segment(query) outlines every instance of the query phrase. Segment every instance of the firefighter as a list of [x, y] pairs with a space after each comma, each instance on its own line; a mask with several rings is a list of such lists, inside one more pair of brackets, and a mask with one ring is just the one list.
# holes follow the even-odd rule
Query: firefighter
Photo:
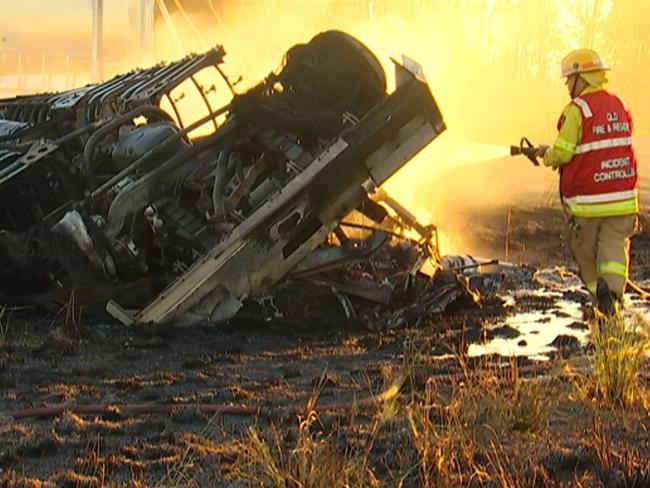
[[578, 265], [581, 278], [588, 289], [595, 307], [606, 316], [613, 315], [620, 305], [628, 278], [630, 238], [637, 229], [638, 193], [637, 164], [632, 145], [632, 119], [630, 113], [620, 98], [604, 89], [608, 68], [597, 53], [589, 49], [579, 49], [569, 53], [561, 62], [561, 69], [571, 100], [562, 113], [558, 122], [558, 135], [552, 147], [540, 146], [535, 156], [542, 157], [545, 165], [559, 170], [561, 199], [568, 219], [570, 246]]

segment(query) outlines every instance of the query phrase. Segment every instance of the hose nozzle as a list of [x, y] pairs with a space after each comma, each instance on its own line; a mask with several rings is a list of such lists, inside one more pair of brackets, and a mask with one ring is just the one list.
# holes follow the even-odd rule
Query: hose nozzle
[[519, 147], [514, 145], [510, 146], [510, 155], [513, 156], [523, 154], [536, 166], [540, 165], [535, 155], [537, 151], [537, 148], [533, 146], [529, 139], [524, 136], [520, 141]]

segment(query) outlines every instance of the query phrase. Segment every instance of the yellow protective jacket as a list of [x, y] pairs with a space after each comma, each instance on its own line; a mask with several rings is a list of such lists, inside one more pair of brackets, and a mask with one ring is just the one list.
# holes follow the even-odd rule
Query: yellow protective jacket
[[[554, 143], [546, 152], [544, 156], [544, 164], [547, 166], [558, 167], [569, 162], [573, 157], [582, 137], [582, 117], [579, 106], [571, 102], [564, 108], [561, 116], [564, 120]], [[582, 91], [583, 94], [596, 92], [603, 89], [602, 85], [589, 86]]]
[[[618, 130], [615, 126], [624, 124], [609, 123], [609, 117], [618, 114], [614, 108], [622, 104], [619, 99], [604, 92], [601, 84], [586, 87], [578, 97], [573, 99], [565, 108], [558, 123], [559, 132], [554, 144], [544, 154], [544, 164], [561, 170], [561, 190], [563, 203], [568, 214], [577, 216], [590, 217], [624, 215], [638, 212], [638, 193], [635, 158], [630, 143], [631, 118], [627, 131], [628, 136], [611, 139]], [[604, 112], [597, 116], [604, 119], [592, 128], [595, 123], [586, 100], [601, 100], [619, 100], [613, 109], [608, 104], [607, 121]], [[601, 165], [620, 160], [626, 159], [631, 167], [623, 171], [604, 171], [591, 175], [595, 171], [600, 171]], [[631, 117], [623, 105], [624, 114], [620, 117]], [[621, 150], [625, 156], [629, 151], [627, 158], [616, 156]], [[608, 159], [601, 161], [592, 161], [592, 157]], [[594, 150], [599, 156], [589, 156]], [[629, 146], [626, 153], [624, 147], [618, 147], [625, 145]], [[583, 137], [583, 129], [588, 131]], [[568, 162], [572, 164], [563, 168]], [[618, 176], [611, 178], [615, 172]]]

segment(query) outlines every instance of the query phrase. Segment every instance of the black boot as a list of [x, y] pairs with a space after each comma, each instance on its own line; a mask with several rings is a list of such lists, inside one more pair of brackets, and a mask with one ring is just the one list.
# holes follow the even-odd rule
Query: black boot
[[597, 293], [596, 293], [598, 301], [597, 307], [598, 311], [608, 318], [613, 316], [617, 313], [621, 299], [615, 293], [611, 291], [609, 287], [603, 278], [599, 278], [597, 284]]

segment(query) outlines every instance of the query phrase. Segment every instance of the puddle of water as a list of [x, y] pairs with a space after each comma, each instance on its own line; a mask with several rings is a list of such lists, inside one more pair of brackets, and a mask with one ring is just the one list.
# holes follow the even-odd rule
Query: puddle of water
[[[517, 338], [502, 338], [498, 337], [484, 343], [469, 344], [468, 355], [477, 356], [488, 354], [497, 354], [508, 357], [517, 356], [526, 356], [534, 360], [549, 360], [548, 354], [557, 349], [550, 345], [557, 336], [563, 335], [576, 337], [584, 346], [588, 336], [588, 330], [568, 328], [573, 322], [583, 322], [581, 309], [579, 303], [564, 299], [562, 293], [540, 289], [519, 296], [532, 296], [549, 298], [553, 299], [552, 305], [543, 310], [536, 310], [514, 314], [508, 317], [503, 321], [495, 324], [496, 329], [505, 325], [521, 332]], [[650, 317], [650, 304], [638, 300], [630, 294], [626, 299], [628, 309]], [[508, 296], [505, 303], [516, 304], [517, 296]]]

